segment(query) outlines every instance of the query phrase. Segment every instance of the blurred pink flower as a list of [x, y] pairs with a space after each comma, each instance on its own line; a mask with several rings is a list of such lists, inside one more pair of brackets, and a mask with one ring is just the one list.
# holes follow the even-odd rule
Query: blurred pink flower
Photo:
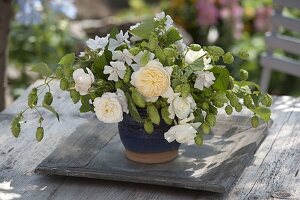
[[238, 4], [239, 2], [239, 0], [218, 0], [218, 1], [221, 6], [225, 6], [231, 4]]
[[272, 8], [271, 6], [267, 6], [265, 7], [261, 7], [256, 10], [256, 17], [254, 23], [255, 29], [258, 31], [265, 32], [270, 30], [271, 28], [270, 18], [272, 14]]
[[236, 2], [231, 6], [232, 13], [233, 29], [233, 33], [235, 38], [237, 38], [237, 39], [241, 37], [243, 29], [244, 29], [244, 25], [242, 20], [243, 14], [243, 8], [238, 4], [240, 3]]
[[196, 6], [198, 10], [197, 19], [199, 25], [207, 26], [214, 25], [216, 24], [219, 16], [218, 10], [213, 0], [198, 0], [197, 4]]

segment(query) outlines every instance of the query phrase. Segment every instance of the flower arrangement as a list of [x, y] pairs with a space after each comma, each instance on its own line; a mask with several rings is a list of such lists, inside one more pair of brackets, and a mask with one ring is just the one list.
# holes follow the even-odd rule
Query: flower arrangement
[[[51, 106], [53, 98], [49, 84], [53, 79], [60, 79], [60, 89], [70, 92], [70, 97], [74, 103], [81, 102], [80, 112], [94, 112], [99, 120], [105, 123], [117, 123], [123, 121], [123, 114], [128, 114], [136, 121], [144, 124], [145, 133], [151, 134], [155, 128], [162, 120], [172, 127], [163, 135], [168, 142], [176, 141], [180, 143], [195, 144], [202, 145], [204, 134], [208, 134], [216, 122], [216, 117], [218, 113], [218, 108], [224, 109], [229, 116], [235, 111], [240, 112], [245, 106], [254, 114], [251, 121], [253, 127], [257, 127], [259, 123], [259, 118], [268, 123], [271, 114], [269, 108], [272, 102], [270, 95], [261, 93], [257, 84], [247, 81], [248, 75], [247, 71], [240, 69], [240, 80], [235, 80], [229, 73], [225, 66], [235, 61], [233, 55], [229, 52], [225, 53], [222, 48], [215, 46], [202, 47], [197, 44], [186, 45], [181, 35], [173, 24], [171, 17], [162, 12], [155, 15], [155, 19], [150, 19], [132, 26], [128, 32], [119, 31], [114, 29], [106, 37], [90, 39], [86, 42], [88, 48], [77, 57], [73, 53], [65, 55], [60, 61], [54, 77], [51, 71], [45, 63], [41, 63], [32, 67], [32, 71], [37, 72], [46, 77], [44, 84], [32, 90], [28, 96], [28, 108], [18, 114], [12, 121], [11, 131], [15, 137], [19, 136], [21, 129], [21, 121], [25, 112], [30, 109], [36, 110], [40, 116], [36, 136], [38, 141], [42, 140], [44, 133], [42, 126], [43, 118], [38, 109], [44, 108], [54, 113], [59, 120], [58, 112]], [[44, 97], [41, 106], [37, 106], [39, 97], [42, 93], [43, 88], [49, 88]], [[247, 52], [240, 52], [238, 56], [244, 60], [247, 56]], [[141, 116], [139, 112], [142, 108], [147, 111], [147, 116]]]

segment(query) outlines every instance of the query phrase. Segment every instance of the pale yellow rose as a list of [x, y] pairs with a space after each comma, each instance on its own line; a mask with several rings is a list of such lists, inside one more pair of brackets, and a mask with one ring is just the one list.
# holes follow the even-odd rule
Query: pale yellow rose
[[170, 91], [170, 76], [172, 72], [172, 68], [170, 67], [163, 67], [163, 65], [159, 62], [155, 60], [151, 61], [150, 61], [143, 67], [142, 67], [137, 71], [132, 74], [131, 79], [131, 84], [136, 87], [139, 92], [145, 97], [151, 101], [152, 99], [152, 101], [159, 97], [159, 96], [163, 96]]

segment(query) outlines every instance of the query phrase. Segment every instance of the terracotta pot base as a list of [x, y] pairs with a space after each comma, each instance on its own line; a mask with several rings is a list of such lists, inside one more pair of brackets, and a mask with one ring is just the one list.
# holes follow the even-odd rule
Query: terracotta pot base
[[145, 164], [154, 164], [165, 163], [170, 161], [176, 158], [178, 154], [178, 150], [175, 150], [158, 153], [138, 153], [130, 151], [126, 149], [125, 153], [127, 158], [132, 161]]

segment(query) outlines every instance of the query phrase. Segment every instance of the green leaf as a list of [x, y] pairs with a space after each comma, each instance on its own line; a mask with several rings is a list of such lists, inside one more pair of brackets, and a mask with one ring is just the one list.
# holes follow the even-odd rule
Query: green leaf
[[107, 78], [107, 75], [103, 74], [104, 68], [106, 64], [107, 66], [107, 62], [106, 59], [105, 54], [100, 55], [102, 56], [96, 58], [92, 66], [93, 71], [94, 75], [98, 78], [105, 79]]
[[36, 131], [36, 139], [39, 143], [43, 138], [44, 134], [44, 130], [43, 127], [38, 127]]
[[253, 82], [247, 81], [234, 81], [234, 84], [238, 85], [240, 87], [247, 86], [257, 88], [255, 89], [260, 90], [260, 86], [257, 84]]
[[215, 89], [222, 91], [226, 91], [227, 87], [229, 83], [229, 73], [227, 69], [225, 68], [215, 67], [212, 69], [211, 70], [214, 74], [218, 74], [218, 76], [213, 86], [214, 86]]
[[160, 124], [160, 116], [158, 111], [156, 107], [152, 104], [151, 104], [147, 106], [147, 112], [151, 121], [155, 124], [158, 125]]
[[148, 48], [152, 51], [154, 51], [158, 46], [158, 39], [157, 35], [154, 34], [150, 36], [149, 39]]
[[106, 61], [111, 61], [112, 59], [112, 52], [108, 50], [108, 47], [106, 47], [104, 51], [104, 53]]
[[258, 106], [260, 107], [255, 108], [254, 111], [258, 117], [259, 116], [263, 121], [268, 122], [270, 119], [271, 113], [270, 109], [267, 109], [269, 108]]
[[74, 64], [75, 58], [75, 54], [73, 53], [71, 53], [66, 55], [60, 60], [61, 61], [57, 64], [64, 65], [70, 65], [70, 66]]
[[20, 122], [22, 118], [23, 117], [21, 113], [20, 113], [14, 117], [11, 123], [11, 131], [14, 137], [18, 138], [21, 131], [21, 127]]
[[208, 46], [207, 48], [207, 52], [212, 56], [216, 56], [218, 57], [224, 55], [225, 52], [224, 51], [221, 47], [215, 46]]
[[171, 27], [171, 29], [170, 27], [166, 34], [166, 39], [167, 37], [166, 43], [165, 41], [166, 46], [173, 44], [177, 41], [181, 39], [182, 39], [182, 37], [178, 31], [175, 27]]
[[43, 107], [53, 113], [56, 117], [58, 121], [60, 121], [59, 116], [59, 115], [56, 111], [52, 106], [48, 105], [43, 102], [42, 105]]
[[140, 123], [142, 122], [142, 119], [133, 100], [131, 96], [127, 91], [125, 94], [125, 95], [128, 101], [128, 108], [130, 113], [134, 120]]
[[70, 96], [74, 104], [77, 104], [75, 103], [79, 102], [80, 98], [80, 96], [79, 92], [78, 92], [74, 89], [73, 88], [70, 92]]
[[223, 59], [224, 63], [229, 64], [233, 63], [234, 61], [234, 57], [233, 57], [231, 52], [227, 52], [223, 57]]
[[132, 30], [130, 30], [130, 33], [137, 36], [142, 38], [145, 39], [149, 39], [150, 35], [152, 34], [150, 34], [153, 30], [154, 32], [154, 20], [151, 18], [146, 20], [142, 23], [136, 28]]
[[188, 65], [190, 66], [187, 66], [195, 72], [196, 71], [202, 71], [204, 68], [204, 62], [202, 57], [195, 60], [195, 61]]
[[249, 53], [245, 50], [243, 50], [238, 53], [239, 58], [244, 59], [242, 60], [247, 60], [249, 57]]
[[81, 113], [89, 112], [92, 111], [92, 107], [89, 102], [90, 98], [90, 95], [85, 95], [80, 97], [82, 105], [81, 105], [80, 109], [79, 109]]
[[109, 36], [110, 38], [114, 38], [115, 39], [116, 38], [116, 34], [120, 33], [119, 32], [118, 28], [117, 27], [113, 27], [111, 31]]
[[209, 54], [211, 57], [213, 61], [218, 61], [221, 55], [222, 56], [223, 56], [225, 52], [224, 51], [221, 47], [215, 46], [208, 46], [210, 47], [206, 47], [208, 48], [206, 49]]
[[153, 133], [154, 129], [154, 127], [151, 121], [149, 120], [145, 122], [144, 125], [144, 129], [146, 133], [151, 134]]
[[31, 71], [38, 73], [43, 76], [50, 76], [52, 73], [51, 69], [49, 68], [47, 64], [42, 62], [42, 63], [35, 64], [31, 69]]
[[161, 111], [161, 115], [163, 119], [166, 124], [171, 125], [173, 122], [173, 120], [169, 118], [169, 114], [170, 116], [168, 109], [168, 107], [166, 106], [162, 108]]
[[226, 96], [225, 92], [221, 91], [219, 91], [214, 93], [213, 93], [211, 97], [211, 99], [222, 103], [227, 103], [228, 101], [227, 97]]
[[203, 135], [201, 134], [197, 134], [197, 136], [193, 139], [195, 140], [195, 144], [199, 146], [203, 145]]

